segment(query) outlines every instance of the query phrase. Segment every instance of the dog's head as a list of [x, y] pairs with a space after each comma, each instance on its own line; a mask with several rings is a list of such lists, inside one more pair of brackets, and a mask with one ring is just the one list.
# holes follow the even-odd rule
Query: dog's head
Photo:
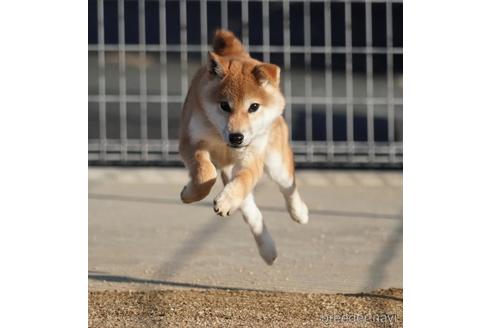
[[266, 135], [273, 122], [282, 114], [285, 106], [285, 100], [279, 88], [280, 76], [280, 68], [272, 64], [259, 62], [246, 56], [228, 57], [209, 52], [208, 73], [204, 97], [206, 115], [213, 124], [228, 146], [238, 149], [246, 147], [261, 137]]

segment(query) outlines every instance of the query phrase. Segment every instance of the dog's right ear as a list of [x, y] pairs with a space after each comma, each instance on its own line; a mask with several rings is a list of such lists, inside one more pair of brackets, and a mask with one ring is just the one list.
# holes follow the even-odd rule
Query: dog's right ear
[[225, 67], [225, 63], [222, 58], [213, 52], [209, 52], [208, 54], [209, 58], [208, 63], [208, 70], [210, 75], [219, 77], [221, 80], [225, 75], [226, 74]]

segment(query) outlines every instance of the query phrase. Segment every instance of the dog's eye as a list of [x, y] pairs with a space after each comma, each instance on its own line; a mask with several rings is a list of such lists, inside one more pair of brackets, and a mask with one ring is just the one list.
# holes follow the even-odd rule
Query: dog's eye
[[220, 107], [223, 111], [227, 112], [231, 112], [231, 109], [228, 102], [220, 102]]
[[251, 104], [248, 110], [249, 114], [250, 113], [256, 112], [259, 108], [261, 106], [257, 103], [254, 103], [252, 104]]

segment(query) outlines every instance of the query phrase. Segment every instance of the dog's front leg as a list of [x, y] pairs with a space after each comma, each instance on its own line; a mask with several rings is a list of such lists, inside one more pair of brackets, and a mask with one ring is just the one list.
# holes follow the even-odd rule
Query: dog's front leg
[[225, 186], [223, 190], [218, 194], [214, 201], [214, 211], [221, 216], [228, 216], [238, 209], [247, 196], [255, 186], [263, 171], [263, 161], [259, 158], [250, 158], [246, 161], [243, 161], [235, 165], [232, 178]]
[[198, 201], [206, 197], [215, 183], [217, 175], [216, 169], [210, 159], [210, 155], [208, 151], [200, 149], [197, 149], [188, 153], [182, 152], [184, 154], [183, 159], [189, 169], [190, 179], [189, 183], [184, 187], [181, 193], [181, 198], [184, 203], [189, 203]]

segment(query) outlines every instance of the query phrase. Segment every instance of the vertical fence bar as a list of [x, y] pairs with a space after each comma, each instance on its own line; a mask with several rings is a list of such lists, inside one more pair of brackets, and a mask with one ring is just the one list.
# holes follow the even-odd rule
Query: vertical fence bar
[[[373, 64], [373, 53], [370, 51], [366, 53], [366, 88], [367, 110], [367, 133], [369, 162], [374, 162], [375, 158], [375, 146], [374, 142], [375, 138], [374, 131], [374, 99]], [[373, 44], [372, 37], [372, 4], [369, 2], [365, 2], [365, 14], [366, 36], [366, 48], [372, 49]]]
[[121, 159], [125, 162], [128, 160], [127, 155], [127, 117], [126, 94], [126, 63], [125, 40], [124, 10], [124, 0], [118, 0], [118, 36], [119, 80], [119, 93], [120, 127], [120, 153]]
[[[106, 162], [111, 151], [116, 150], [122, 162], [128, 161], [130, 146], [128, 138], [128, 101], [140, 101], [140, 133], [141, 161], [149, 161], [148, 101], [160, 100], [162, 160], [169, 160], [170, 145], [176, 140], [169, 140], [169, 111], [168, 78], [167, 74], [168, 62], [167, 51], [180, 51], [181, 73], [181, 98], [184, 99], [188, 85], [188, 50], [202, 51], [201, 58], [205, 62], [208, 47], [207, 12], [207, 0], [200, 0], [200, 47], [187, 46], [187, 0], [179, 0], [180, 20], [180, 47], [167, 47], [166, 28], [166, 0], [159, 0], [160, 47], [148, 46], [146, 42], [145, 12], [147, 0], [138, 0], [138, 45], [126, 45], [125, 24], [125, 0], [116, 0], [118, 41], [117, 45], [105, 45], [105, 38], [105, 6], [105, 0], [97, 0], [97, 46], [88, 49], [97, 51], [98, 83], [98, 94], [97, 98], [99, 122], [98, 161]], [[353, 52], [365, 53], [366, 74], [367, 155], [369, 163], [381, 163], [386, 160], [392, 164], [398, 164], [395, 131], [398, 127], [395, 122], [397, 101], [395, 93], [393, 26], [393, 0], [381, 0], [385, 3], [386, 27], [386, 49], [374, 48], [372, 16], [372, 0], [365, 0], [365, 28], [366, 44], [365, 48], [354, 48], [352, 44], [352, 0], [341, 0], [344, 4], [345, 31], [346, 103], [346, 113], [348, 162], [354, 162], [356, 147], [354, 125], [355, 110], [359, 103], [354, 100], [354, 89]], [[320, 102], [312, 99], [313, 77], [311, 39], [311, 0], [303, 3], [304, 24], [303, 29], [305, 47], [291, 47], [290, 7], [291, 1], [282, 1], [284, 47], [271, 46], [269, 11], [272, 0], [260, 0], [262, 9], [263, 37], [263, 46], [250, 47], [263, 53], [263, 60], [267, 62], [271, 60], [271, 50], [283, 52], [284, 59], [283, 86], [287, 100], [285, 116], [290, 131], [289, 136], [292, 140], [293, 109], [292, 88], [292, 54], [303, 48], [305, 71], [305, 112], [306, 146], [307, 162], [313, 163], [316, 143], [313, 139], [314, 105]], [[342, 47], [334, 49], [331, 45], [331, 1], [324, 1], [325, 82], [326, 160], [334, 162], [339, 149], [335, 149], [334, 134], [334, 105], [343, 103], [340, 98], [333, 99], [333, 89], [332, 54], [334, 50], [338, 52]], [[147, 51], [159, 49], [160, 54], [160, 98], [148, 96], [147, 83]], [[386, 54], [386, 98], [383, 103], [375, 95], [375, 78], [374, 74], [375, 53]], [[127, 78], [127, 51], [138, 51], [139, 86], [139, 98], [127, 94], [127, 86], [131, 82]], [[109, 148], [114, 140], [108, 140], [108, 101], [119, 103], [120, 148], [116, 149]], [[106, 76], [106, 51], [118, 51], [118, 94], [108, 94]], [[376, 143], [375, 134], [376, 104], [386, 104], [387, 130], [388, 146]], [[249, 1], [241, 1], [241, 22], [242, 40], [246, 48], [250, 48], [249, 41], [249, 19]], [[221, 22], [223, 28], [229, 28], [227, 0], [218, 0], [220, 4]], [[375, 155], [383, 151], [389, 156], [384, 158]], [[300, 103], [300, 98], [295, 98], [295, 103]]]
[[104, 35], [104, 0], [98, 0], [97, 4], [98, 18], [98, 67], [99, 103], [99, 122], [100, 160], [105, 161], [106, 159], [106, 149], [107, 145], [106, 134], [106, 100], [105, 96], [106, 92], [105, 65], [105, 52], [104, 48], [105, 44]]
[[391, 1], [386, 1], [386, 28], [387, 50], [386, 54], [387, 58], [387, 93], [388, 127], [388, 136], [390, 155], [390, 162], [393, 163], [396, 161], [395, 156], [394, 138], [395, 134], [394, 121], [395, 114], [394, 113], [394, 96], [393, 92], [394, 88], [393, 67], [393, 55], [392, 51], [393, 45], [393, 34], [392, 27], [393, 29], [392, 18], [392, 5]]
[[290, 29], [290, 10], [288, 1], [283, 1], [283, 32], [284, 46], [283, 50], [284, 60], [284, 66], [285, 70], [283, 75], [285, 88], [284, 92], [287, 99], [285, 117], [288, 125], [289, 133], [289, 139], [292, 140], [292, 115], [291, 92], [291, 62]]
[[207, 36], [208, 38], [207, 21], [207, 12], [206, 1], [204, 0], [200, 0], [200, 25], [201, 29], [200, 34], [200, 41], [201, 55], [202, 63], [205, 63], [207, 59], [207, 53], [208, 43]]
[[221, 10], [221, 28], [228, 29], [228, 15], [227, 4], [227, 0], [221, 0], [220, 6]]
[[[325, 53], [325, 86], [326, 108], [325, 116], [326, 132], [327, 160], [332, 163], [334, 159], [333, 130], [333, 108], [332, 87], [333, 83], [332, 70], [332, 51], [330, 51]], [[331, 2], [324, 2], [324, 13], [325, 47], [331, 49]]]
[[347, 140], [349, 155], [348, 161], [354, 161], [352, 156], [354, 149], [354, 135], [353, 122], [354, 118], [353, 83], [352, 51], [352, 39], [351, 32], [352, 34], [351, 12], [351, 2], [346, 1], [345, 4], [345, 31], [346, 55], [346, 101], [346, 105], [347, 111], [346, 115], [347, 133]]
[[188, 78], [187, 74], [188, 70], [188, 66], [187, 57], [188, 57], [187, 50], [187, 15], [186, 0], [180, 0], [179, 6], [180, 14], [180, 50], [181, 72], [181, 98], [183, 102], [187, 91], [188, 82]]
[[146, 53], [145, 14], [145, 0], [139, 0], [138, 4], [139, 46], [139, 75], [140, 97], [140, 130], [141, 134], [140, 138], [141, 152], [142, 160], [147, 161], [148, 159], [148, 144], [147, 137], [148, 139], [147, 124], [147, 83], [146, 64], [147, 62]]
[[263, 61], [266, 62], [270, 62], [270, 38], [269, 17], [269, 4], [267, 0], [263, 0], [262, 3], [262, 12], [263, 40]]
[[248, 1], [241, 1], [241, 19], [242, 37], [242, 41], [247, 51], [249, 48], [249, 29], [248, 31], [249, 24], [249, 20]]
[[[306, 117], [305, 121], [306, 129], [307, 161], [312, 163], [313, 159], [313, 143], [312, 132], [313, 128], [312, 123], [312, 77], [311, 62], [312, 58], [311, 52], [306, 51], [304, 54], [305, 75], [305, 86], [306, 108]], [[310, 6], [310, 1], [305, 1], [303, 6], [304, 22], [304, 47], [309, 48], [311, 45]]]
[[159, 0], [159, 20], [160, 52], [160, 94], [161, 98], [160, 102], [161, 118], [161, 136], [162, 158], [163, 160], [167, 160], [169, 155], [169, 144], [168, 121], [168, 105], [167, 92], [168, 94], [167, 85], [167, 40], [165, 0]]

